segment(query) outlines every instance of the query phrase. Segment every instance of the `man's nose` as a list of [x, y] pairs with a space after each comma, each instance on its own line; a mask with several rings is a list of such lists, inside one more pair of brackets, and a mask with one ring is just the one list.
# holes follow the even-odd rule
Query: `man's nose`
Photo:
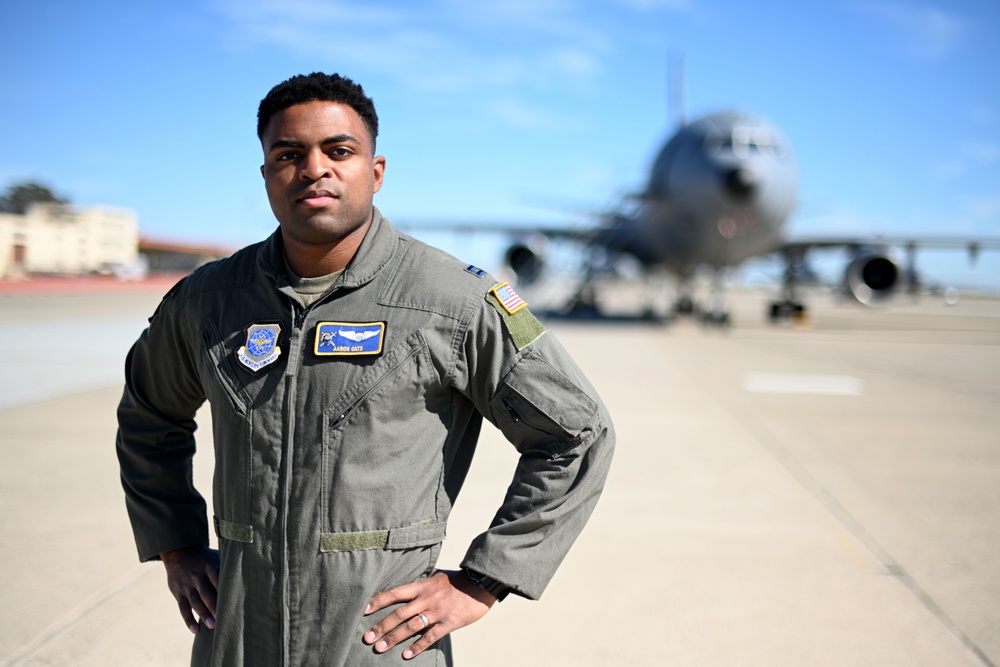
[[304, 157], [300, 174], [303, 179], [314, 181], [331, 176], [331, 172], [330, 159], [320, 150], [314, 150], [308, 152]]

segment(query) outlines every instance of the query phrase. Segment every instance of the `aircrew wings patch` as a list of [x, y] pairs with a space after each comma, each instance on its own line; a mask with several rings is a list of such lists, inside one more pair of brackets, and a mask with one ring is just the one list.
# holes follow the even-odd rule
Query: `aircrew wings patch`
[[385, 328], [385, 322], [363, 323], [321, 322], [317, 325], [314, 353], [319, 356], [348, 355], [377, 355], [381, 353], [383, 347]]

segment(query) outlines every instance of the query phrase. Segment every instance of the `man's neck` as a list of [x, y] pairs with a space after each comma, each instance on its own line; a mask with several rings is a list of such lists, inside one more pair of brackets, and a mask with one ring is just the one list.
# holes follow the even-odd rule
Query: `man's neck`
[[370, 228], [372, 220], [340, 240], [330, 243], [317, 244], [300, 241], [281, 229], [285, 256], [289, 267], [296, 275], [306, 278], [320, 277], [344, 270], [353, 258]]

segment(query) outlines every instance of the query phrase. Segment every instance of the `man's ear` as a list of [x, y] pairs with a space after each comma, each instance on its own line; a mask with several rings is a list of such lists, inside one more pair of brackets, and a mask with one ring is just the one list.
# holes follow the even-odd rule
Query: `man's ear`
[[386, 168], [386, 160], [384, 156], [377, 156], [373, 158], [374, 182], [373, 193], [378, 192], [382, 186], [385, 168]]

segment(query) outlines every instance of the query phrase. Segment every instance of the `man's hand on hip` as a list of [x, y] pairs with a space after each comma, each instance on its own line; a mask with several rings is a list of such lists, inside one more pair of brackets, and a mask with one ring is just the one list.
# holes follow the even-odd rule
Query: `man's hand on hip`
[[188, 547], [160, 553], [160, 557], [166, 569], [169, 590], [177, 600], [181, 615], [191, 632], [197, 634], [199, 626], [194, 617], [195, 612], [208, 629], [214, 629], [220, 563], [218, 551], [204, 547]]
[[364, 634], [363, 641], [367, 644], [374, 644], [374, 650], [379, 653], [385, 652], [395, 645], [415, 635], [422, 635], [403, 652], [403, 658], [409, 659], [414, 657], [449, 633], [476, 621], [486, 614], [498, 599], [482, 588], [471, 583], [461, 571], [438, 571], [427, 579], [393, 588], [377, 595], [371, 599], [365, 611], [367, 615], [394, 604], [405, 603]]

